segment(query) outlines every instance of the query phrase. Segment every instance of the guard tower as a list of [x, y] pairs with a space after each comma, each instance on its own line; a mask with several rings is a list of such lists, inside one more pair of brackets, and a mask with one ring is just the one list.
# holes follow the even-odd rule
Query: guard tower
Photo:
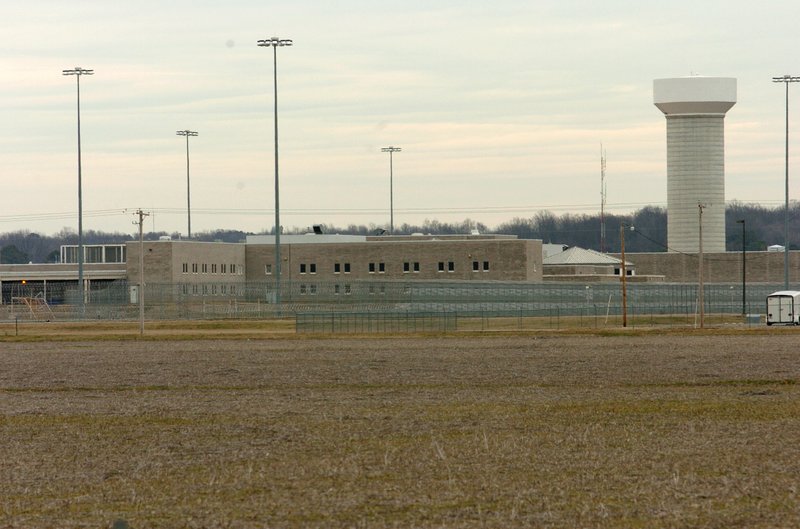
[[655, 79], [653, 85], [654, 103], [665, 115], [667, 123], [667, 177], [668, 245], [670, 251], [694, 253], [699, 251], [699, 204], [706, 206], [703, 212], [703, 249], [708, 252], [725, 252], [724, 141], [724, 118], [727, 112], [736, 102], [737, 83], [735, 78], [693, 76], [681, 78]]

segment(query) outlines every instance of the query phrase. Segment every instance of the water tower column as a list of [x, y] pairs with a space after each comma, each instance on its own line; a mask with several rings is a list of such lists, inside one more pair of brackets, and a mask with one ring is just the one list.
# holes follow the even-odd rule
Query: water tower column
[[658, 79], [654, 81], [654, 103], [665, 115], [667, 123], [667, 187], [668, 243], [670, 251], [694, 253], [699, 252], [699, 231], [698, 204], [704, 204], [703, 221], [703, 247], [706, 252], [725, 252], [724, 141], [724, 119], [726, 112], [736, 103], [736, 78], [687, 77], [686, 78]]

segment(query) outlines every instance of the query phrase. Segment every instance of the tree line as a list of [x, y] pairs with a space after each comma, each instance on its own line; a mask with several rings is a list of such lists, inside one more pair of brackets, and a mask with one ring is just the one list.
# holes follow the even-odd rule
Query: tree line
[[[647, 206], [629, 215], [605, 215], [605, 246], [601, 247], [601, 220], [599, 214], [572, 214], [556, 215], [548, 211], [541, 211], [530, 217], [514, 218], [491, 229], [484, 224], [471, 219], [451, 223], [428, 219], [419, 225], [405, 223], [395, 227], [395, 234], [423, 233], [440, 235], [469, 233], [475, 230], [481, 233], [508, 234], [527, 239], [540, 239], [545, 243], [561, 244], [608, 252], [620, 252], [620, 225], [635, 227], [632, 231], [626, 231], [625, 240], [626, 252], [667, 252], [667, 213], [665, 207]], [[768, 208], [758, 205], [733, 202], [726, 206], [726, 246], [729, 252], [741, 250], [744, 235], [747, 251], [762, 251], [771, 245], [784, 243], [784, 207]], [[79, 242], [77, 232], [66, 228], [53, 235], [43, 235], [27, 230], [21, 230], [0, 234], [0, 263], [6, 264], [59, 262], [61, 245], [75, 245]], [[255, 233], [236, 230], [214, 230], [195, 234], [192, 240], [202, 241], [243, 242], [247, 235], [271, 234], [272, 230]], [[84, 244], [109, 244], [129, 242], [139, 237], [129, 234], [88, 230], [84, 232]], [[322, 224], [322, 232], [361, 235], [375, 235], [385, 230], [385, 226], [350, 224], [344, 227]], [[794, 204], [789, 207], [790, 230], [795, 227], [800, 216], [800, 205]], [[151, 232], [144, 235], [147, 240], [156, 240], [163, 236], [179, 239], [180, 233]], [[293, 228], [283, 233], [300, 234], [311, 230], [306, 228]], [[799, 242], [791, 242], [790, 249], [799, 249]], [[745, 220], [743, 234], [739, 220]], [[790, 231], [790, 242], [796, 239]]]

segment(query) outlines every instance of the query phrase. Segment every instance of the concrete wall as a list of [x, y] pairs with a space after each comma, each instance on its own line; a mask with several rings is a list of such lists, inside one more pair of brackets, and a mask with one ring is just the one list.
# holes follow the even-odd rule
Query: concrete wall
[[[666, 253], [626, 253], [626, 259], [635, 264], [638, 275], [664, 275], [667, 282], [679, 282], [692, 283], [698, 281], [698, 254]], [[784, 280], [784, 252], [746, 252], [746, 281], [750, 283], [767, 283], [782, 284]], [[710, 283], [739, 283], [742, 279], [742, 252], [704, 253], [704, 281]], [[790, 255], [789, 277], [790, 281], [790, 288], [800, 287], [800, 252], [792, 251]]]

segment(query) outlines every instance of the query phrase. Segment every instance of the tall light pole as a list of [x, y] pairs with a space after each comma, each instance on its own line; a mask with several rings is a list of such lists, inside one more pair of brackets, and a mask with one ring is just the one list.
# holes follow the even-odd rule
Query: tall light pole
[[83, 235], [82, 224], [82, 174], [81, 151], [80, 101], [80, 77], [83, 75], [93, 75], [94, 71], [90, 69], [86, 69], [79, 67], [62, 70], [62, 74], [66, 76], [75, 76], [77, 83], [77, 135], [78, 157], [78, 272], [79, 304], [80, 314], [83, 315], [85, 311], [85, 304], [84, 265]]
[[390, 227], [389, 231], [390, 235], [393, 234], [393, 153], [402, 151], [402, 148], [398, 147], [390, 146], [381, 149], [382, 152], [388, 152], [390, 160]]
[[622, 326], [627, 328], [627, 299], [626, 276], [625, 245], [625, 235], [624, 230], [626, 226], [623, 222], [620, 225], [620, 236], [621, 258], [621, 265], [620, 270], [621, 274], [622, 306]]
[[187, 184], [187, 204], [188, 226], [188, 238], [191, 239], [191, 217], [190, 184], [190, 173], [189, 150], [189, 137], [196, 136], [199, 134], [195, 131], [183, 130], [175, 132], [177, 135], [186, 137], [186, 162]]
[[789, 113], [788, 108], [789, 100], [788, 95], [789, 83], [800, 82], [800, 77], [788, 75], [777, 77], [773, 77], [773, 82], [781, 82], [785, 84], [785, 182], [785, 201], [784, 224], [784, 289], [788, 291], [789, 285], [789, 232], [788, 228], [789, 210]]
[[742, 224], [742, 315], [744, 316], [746, 313], [746, 246], [746, 242], [745, 219], [740, 219], [735, 222]]
[[280, 315], [281, 291], [281, 263], [280, 240], [281, 229], [280, 218], [279, 195], [278, 128], [278, 103], [277, 80], [277, 47], [292, 46], [293, 42], [289, 39], [280, 39], [276, 37], [272, 38], [258, 41], [258, 46], [273, 48], [274, 99], [274, 160], [275, 166], [274, 175], [275, 197], [275, 262], [276, 296], [275, 301]]

